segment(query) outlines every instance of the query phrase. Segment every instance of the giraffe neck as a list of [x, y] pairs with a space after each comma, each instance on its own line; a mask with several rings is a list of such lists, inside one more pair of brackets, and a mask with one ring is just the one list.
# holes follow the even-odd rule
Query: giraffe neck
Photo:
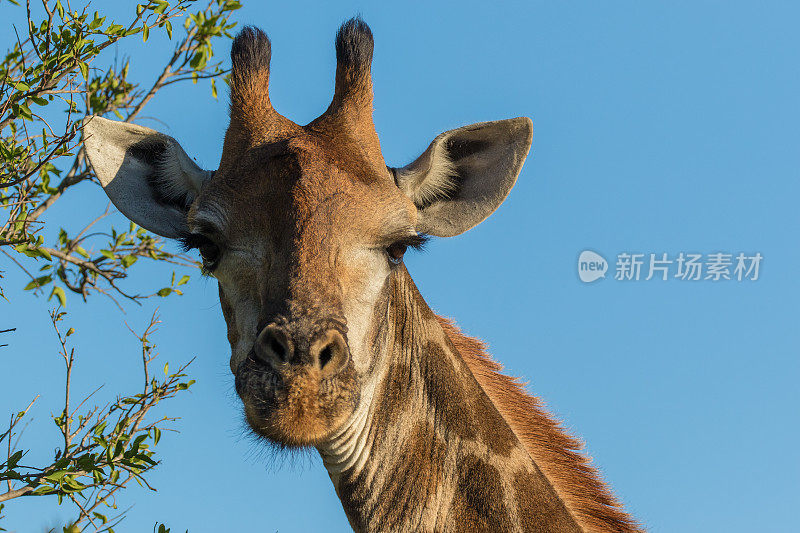
[[374, 332], [377, 367], [370, 382], [364, 384], [360, 406], [347, 425], [318, 448], [353, 528], [357, 531], [520, 531], [569, 532], [582, 531], [559, 497], [507, 423], [484, 392], [404, 270], [391, 277], [385, 319], [376, 321]]

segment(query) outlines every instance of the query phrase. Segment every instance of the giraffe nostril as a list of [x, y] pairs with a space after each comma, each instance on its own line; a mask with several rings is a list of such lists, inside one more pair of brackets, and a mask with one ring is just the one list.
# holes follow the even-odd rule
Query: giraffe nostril
[[333, 357], [333, 351], [330, 345], [324, 348], [320, 353], [319, 357], [320, 367], [324, 368]]
[[341, 371], [346, 365], [350, 358], [350, 354], [346, 341], [340, 332], [334, 329], [328, 329], [320, 334], [311, 345], [309, 353], [311, 360], [321, 371], [323, 376], [330, 377]]
[[281, 360], [285, 362], [287, 358], [286, 355], [286, 347], [275, 338], [271, 337], [269, 341], [271, 349]]
[[293, 349], [291, 342], [283, 329], [273, 325], [269, 325], [262, 330], [257, 339], [254, 348], [255, 354], [259, 360], [263, 363], [279, 364], [286, 363], [291, 357]]

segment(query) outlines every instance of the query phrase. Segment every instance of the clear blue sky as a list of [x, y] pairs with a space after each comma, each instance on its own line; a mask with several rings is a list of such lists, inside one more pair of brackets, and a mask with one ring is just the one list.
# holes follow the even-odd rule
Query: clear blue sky
[[[409, 269], [434, 310], [457, 319], [466, 331], [487, 340], [493, 353], [581, 437], [608, 481], [635, 516], [654, 532], [775, 532], [795, 530], [800, 495], [798, 301], [800, 162], [800, 84], [796, 2], [684, 1], [381, 3], [245, 2], [237, 20], [263, 27], [273, 40], [272, 101], [279, 111], [302, 124], [323, 112], [332, 95], [334, 62], [333, 37], [340, 22], [360, 12], [375, 32], [375, 120], [388, 164], [406, 164], [439, 132], [473, 122], [525, 115], [534, 119], [535, 143], [515, 189], [500, 210], [481, 226], [457, 238], [433, 241], [426, 252], [408, 258]], [[213, 280], [192, 280], [183, 297], [152, 302], [123, 316], [110, 302], [96, 299], [89, 306], [69, 305], [80, 352], [75, 386], [86, 391], [98, 384], [138, 386], [139, 353], [122, 320], [141, 328], [157, 302], [164, 322], [158, 340], [163, 357], [174, 365], [197, 355], [192, 371], [197, 386], [172, 406], [182, 417], [179, 435], [168, 435], [161, 447], [165, 464], [151, 477], [160, 492], [131, 491], [137, 503], [120, 531], [150, 531], [155, 518], [180, 531], [348, 531], [347, 522], [321, 463], [315, 454], [275, 467], [261, 445], [247, 437], [228, 367], [229, 349]], [[26, 433], [29, 446], [58, 441], [47, 419], [61, 396], [61, 366], [42, 302], [17, 290], [25, 280], [6, 262], [4, 286], [13, 304], [0, 303], [2, 317], [20, 328], [0, 355], [0, 414], [21, 408], [36, 393], [52, 389], [33, 413], [39, 422]], [[760, 252], [764, 258], [757, 282], [619, 282], [609, 278], [585, 285], [576, 276], [576, 258], [583, 249], [596, 250], [612, 261], [617, 252]], [[205, 168], [216, 168], [226, 123], [227, 100], [212, 101], [206, 84], [166, 89], [149, 107], [140, 123], [171, 133]], [[51, 217], [77, 226], [105, 204], [103, 193], [86, 186], [60, 201]], [[8, 505], [7, 529], [29, 532], [58, 519], [61, 510], [30, 501]], [[132, 77], [150, 81], [168, 49], [158, 40], [118, 51], [133, 54]], [[153, 267], [139, 281], [160, 287], [171, 271]], [[18, 9], [2, 5], [3, 16]], [[227, 58], [229, 42], [218, 51]]]

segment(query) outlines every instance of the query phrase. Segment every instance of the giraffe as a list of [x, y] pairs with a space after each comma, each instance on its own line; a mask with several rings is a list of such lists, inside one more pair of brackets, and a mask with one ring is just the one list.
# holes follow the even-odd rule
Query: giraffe
[[422, 298], [402, 260], [407, 249], [421, 247], [429, 236], [453, 237], [479, 224], [502, 203], [513, 187], [532, 142], [532, 121], [524, 117], [475, 124], [442, 133], [412, 163], [398, 168], [386, 166], [372, 118], [373, 98], [371, 75], [374, 36], [358, 16], [341, 25], [335, 40], [337, 62], [333, 101], [322, 115], [303, 127], [277, 113], [268, 97], [271, 42], [261, 30], [247, 26], [233, 40], [229, 122], [217, 171], [201, 170], [172, 137], [141, 126], [95, 117], [86, 118], [83, 129], [87, 157], [111, 201], [128, 219], [153, 232], [199, 250], [205, 272], [218, 280], [219, 296], [231, 350], [230, 366], [248, 425], [255, 434], [283, 447], [316, 447], [354, 531], [444, 531], [629, 532], [642, 530], [601, 480], [580, 446], [515, 379], [504, 374], [479, 341], [462, 334], [453, 322], [434, 313]]

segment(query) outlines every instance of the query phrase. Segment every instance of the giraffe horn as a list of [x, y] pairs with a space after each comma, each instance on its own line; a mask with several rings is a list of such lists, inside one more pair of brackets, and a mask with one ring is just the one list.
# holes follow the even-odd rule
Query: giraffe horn
[[271, 50], [270, 40], [262, 30], [251, 26], [245, 26], [234, 40], [231, 51], [232, 68], [231, 77], [231, 118], [253, 134], [269, 129], [270, 118], [276, 114], [269, 99], [269, 81]]
[[368, 25], [359, 16], [344, 22], [337, 33], [335, 43], [337, 62], [334, 99], [328, 112], [335, 111], [342, 107], [348, 108], [356, 113], [367, 112], [371, 114], [373, 95], [372, 91], [371, 68], [374, 44], [372, 33]]
[[336, 35], [335, 44], [337, 63], [334, 94], [330, 107], [313, 123], [320, 124], [334, 124], [347, 131], [357, 140], [379, 146], [372, 117], [373, 105], [373, 90], [371, 74], [371, 67], [374, 44], [372, 33], [368, 25], [359, 17], [355, 17], [342, 24]]

